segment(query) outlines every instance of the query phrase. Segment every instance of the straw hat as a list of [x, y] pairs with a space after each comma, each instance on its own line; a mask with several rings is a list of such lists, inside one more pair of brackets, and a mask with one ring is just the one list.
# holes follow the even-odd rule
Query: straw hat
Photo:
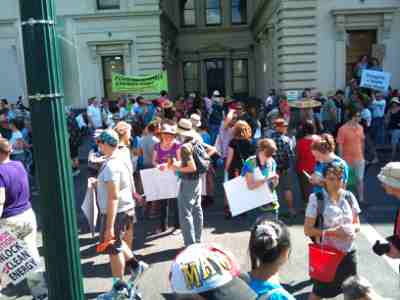
[[191, 120], [182, 118], [182, 120], [181, 118], [178, 124], [177, 133], [177, 134], [184, 137], [190, 137], [196, 139], [198, 138], [198, 134], [193, 130], [193, 126]]
[[289, 101], [289, 106], [293, 108], [306, 109], [310, 109], [318, 107], [322, 106], [320, 105], [322, 104], [318, 101], [309, 98], [305, 98], [301, 100]]
[[163, 134], [167, 134], [176, 135], [177, 133], [177, 129], [175, 125], [166, 124], [166, 123], [162, 125], [160, 133]]
[[385, 184], [394, 188], [400, 188], [400, 162], [391, 162], [387, 164], [381, 169], [381, 170], [378, 176], [377, 176], [380, 181]]

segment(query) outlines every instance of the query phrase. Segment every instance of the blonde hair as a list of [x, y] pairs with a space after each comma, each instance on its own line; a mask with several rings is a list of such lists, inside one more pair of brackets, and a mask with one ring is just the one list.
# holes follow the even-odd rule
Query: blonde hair
[[241, 120], [236, 122], [233, 128], [233, 137], [236, 138], [250, 140], [252, 136], [252, 132], [251, 128], [247, 122]]
[[267, 138], [263, 138], [265, 139], [260, 139], [257, 144], [257, 148], [259, 152], [266, 152], [267, 156], [269, 157], [273, 155], [273, 153], [278, 149], [274, 140]]

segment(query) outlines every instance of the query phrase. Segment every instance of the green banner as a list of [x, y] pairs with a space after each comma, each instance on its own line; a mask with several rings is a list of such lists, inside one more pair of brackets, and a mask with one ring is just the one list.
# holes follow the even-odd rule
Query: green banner
[[114, 73], [112, 75], [112, 91], [118, 93], [158, 93], [163, 90], [168, 91], [168, 85], [167, 74], [166, 70], [156, 74], [145, 76], [128, 76], [120, 74]]

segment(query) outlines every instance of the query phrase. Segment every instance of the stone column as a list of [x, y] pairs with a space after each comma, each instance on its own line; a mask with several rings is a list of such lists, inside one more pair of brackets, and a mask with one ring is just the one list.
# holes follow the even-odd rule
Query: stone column
[[225, 83], [225, 96], [232, 96], [233, 94], [233, 72], [232, 57], [231, 52], [225, 59]]
[[345, 15], [336, 15], [336, 21], [335, 19], [336, 28], [335, 61], [335, 89], [343, 89], [346, 84], [346, 44], [345, 37], [346, 39], [345, 24]]

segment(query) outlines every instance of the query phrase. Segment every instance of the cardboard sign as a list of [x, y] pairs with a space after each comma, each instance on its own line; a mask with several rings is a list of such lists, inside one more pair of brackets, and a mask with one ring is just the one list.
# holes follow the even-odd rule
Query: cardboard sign
[[140, 171], [144, 192], [146, 197], [146, 201], [153, 201], [166, 199], [177, 198], [178, 192], [178, 179], [174, 172], [170, 171], [162, 171], [157, 168], [153, 168], [151, 169], [146, 169]]
[[35, 271], [40, 267], [39, 263], [34, 259], [25, 245], [25, 243], [19, 240], [12, 234], [8, 231], [4, 229], [0, 229], [0, 273], [6, 274], [9, 278], [11, 282], [15, 285], [19, 283], [24, 280], [29, 273]]
[[[273, 196], [267, 184], [265, 184], [257, 189], [253, 190], [248, 189], [246, 181], [244, 177], [239, 176], [223, 184], [228, 202], [229, 206], [232, 216], [236, 216], [267, 204], [273, 202]], [[256, 171], [255, 177], [259, 177], [257, 173]]]
[[[162, 171], [157, 168], [153, 168], [149, 169], [141, 170], [140, 172], [144, 193], [147, 201], [153, 201], [176, 198], [178, 197], [180, 180], [173, 171]], [[206, 175], [204, 174], [201, 179], [201, 195], [206, 195], [207, 191], [206, 186]]]
[[390, 83], [391, 77], [391, 73], [377, 71], [371, 70], [363, 70], [362, 75], [360, 87], [369, 88], [375, 90], [385, 92], [388, 90]]
[[96, 191], [94, 187], [88, 187], [86, 193], [84, 201], [82, 204], [81, 208], [83, 212], [87, 219], [92, 235], [93, 238], [94, 236], [97, 223], [98, 215], [98, 209], [96, 199]]

